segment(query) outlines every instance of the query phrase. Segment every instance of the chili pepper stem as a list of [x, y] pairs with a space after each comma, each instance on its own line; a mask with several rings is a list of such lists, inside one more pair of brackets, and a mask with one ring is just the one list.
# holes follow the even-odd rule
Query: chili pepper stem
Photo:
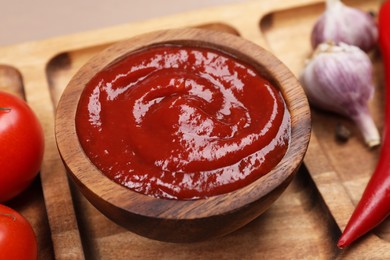
[[11, 109], [10, 108], [6, 108], [0, 107], [0, 111], [10, 111]]
[[380, 135], [378, 130], [368, 109], [369, 108], [363, 107], [357, 116], [353, 116], [352, 118], [357, 126], [361, 132], [365, 141], [369, 148], [373, 148], [379, 145], [380, 143]]

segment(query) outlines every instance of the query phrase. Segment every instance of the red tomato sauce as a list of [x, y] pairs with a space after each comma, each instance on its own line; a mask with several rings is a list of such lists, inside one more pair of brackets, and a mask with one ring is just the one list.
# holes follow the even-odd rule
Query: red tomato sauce
[[234, 191], [254, 181], [270, 171], [282, 158], [288, 148], [290, 137], [290, 115], [280, 91], [257, 72], [254, 68], [223, 52], [207, 48], [164, 45], [138, 51], [111, 65], [98, 73], [87, 83], [79, 101], [76, 118], [76, 130], [82, 147], [93, 164], [112, 180], [140, 193], [162, 198], [175, 199], [198, 199]]

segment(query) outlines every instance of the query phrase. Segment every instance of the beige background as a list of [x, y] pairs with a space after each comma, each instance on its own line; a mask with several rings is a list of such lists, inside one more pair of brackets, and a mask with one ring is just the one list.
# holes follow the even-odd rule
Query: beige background
[[232, 3], [249, 1], [247, 0], [67, 0], [63, 1], [51, 0], [14, 0], [12, 1], [0, 0], [0, 46], [9, 45], [29, 41], [47, 38], [106, 27], [163, 16], [171, 15], [176, 13]]

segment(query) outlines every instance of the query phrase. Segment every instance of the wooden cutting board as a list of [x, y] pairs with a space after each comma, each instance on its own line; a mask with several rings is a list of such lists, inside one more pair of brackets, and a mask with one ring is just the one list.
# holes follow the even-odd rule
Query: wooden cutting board
[[[27, 191], [7, 204], [21, 212], [32, 224], [39, 240], [40, 259], [131, 259], [135, 258], [152, 259], [211, 259], [215, 258], [234, 259], [318, 259], [349, 258], [357, 259], [390, 258], [390, 228], [387, 222], [346, 250], [338, 250], [336, 242], [375, 167], [380, 149], [368, 150], [355, 126], [345, 118], [313, 110], [313, 132], [308, 151], [300, 171], [290, 186], [269, 211], [245, 227], [223, 238], [192, 244], [173, 244], [154, 241], [136, 235], [123, 229], [110, 221], [99, 212], [79, 193], [68, 179], [57, 150], [54, 135], [54, 117], [56, 105], [63, 90], [74, 73], [91, 57], [111, 44], [138, 34], [160, 29], [180, 27], [203, 27], [237, 34], [268, 49], [277, 56], [298, 76], [302, 70], [304, 62], [311, 52], [309, 35], [315, 20], [324, 10], [323, 0], [248, 0], [248, 2], [223, 6], [140, 22], [34, 42], [29, 42], [0, 48], [0, 89], [4, 89], [25, 97], [38, 116], [45, 130], [46, 145], [45, 156], [40, 176]], [[379, 51], [374, 51], [371, 56], [375, 66], [376, 94], [370, 105], [379, 129], [383, 130], [383, 75]], [[352, 132], [352, 138], [346, 143], [337, 143], [334, 138], [334, 127], [339, 122], [345, 124]], [[377, 12], [381, 1], [373, 0], [355, 0], [344, 3], [370, 11]]]

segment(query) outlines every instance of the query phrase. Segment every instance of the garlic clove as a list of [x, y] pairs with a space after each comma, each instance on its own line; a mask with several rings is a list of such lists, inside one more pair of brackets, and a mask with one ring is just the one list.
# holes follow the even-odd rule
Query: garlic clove
[[341, 43], [337, 45], [330, 43], [321, 43], [316, 49], [311, 59], [307, 63], [300, 79], [310, 103], [314, 106], [324, 110], [337, 113], [352, 119], [360, 130], [368, 146], [371, 147], [378, 145], [380, 141], [379, 133], [373, 121], [368, 109], [368, 102], [372, 98], [375, 89], [373, 83], [373, 69], [371, 61], [367, 54], [357, 47]]
[[356, 46], [367, 52], [372, 49], [376, 45], [378, 38], [378, 30], [375, 21], [371, 15], [359, 9], [347, 6], [339, 0], [327, 0], [326, 5], [326, 9], [316, 22], [311, 33], [311, 41], [313, 49], [314, 49], [321, 43], [329, 41], [333, 41], [337, 44], [341, 42]]

